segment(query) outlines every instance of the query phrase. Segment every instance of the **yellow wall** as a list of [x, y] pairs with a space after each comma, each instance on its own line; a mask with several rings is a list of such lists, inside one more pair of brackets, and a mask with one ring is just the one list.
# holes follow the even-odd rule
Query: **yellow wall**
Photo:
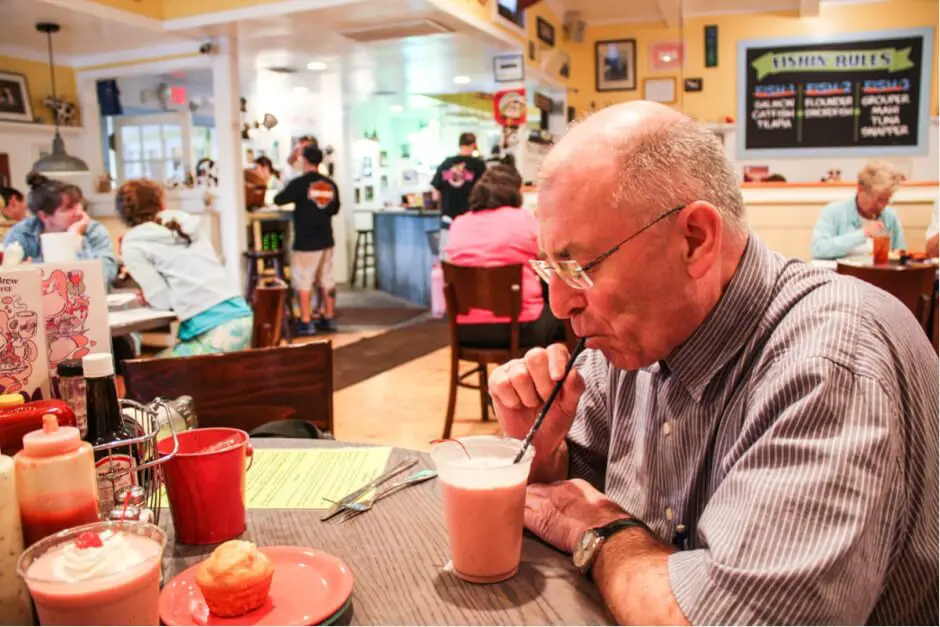
[[91, 0], [98, 4], [155, 19], [161, 19], [163, 16], [163, 0]]
[[[526, 10], [526, 16], [528, 39], [536, 44], [536, 55], [534, 64], [529, 59], [528, 40], [525, 45], [525, 53], [529, 68], [535, 66], [540, 68], [543, 61], [547, 55], [556, 50], [560, 50], [571, 55], [571, 47], [578, 44], [566, 41], [563, 34], [561, 17], [551, 10], [544, 1]], [[537, 20], [540, 16], [555, 28], [555, 47], [549, 47], [538, 39], [537, 32]], [[570, 80], [556, 73], [551, 77], [563, 84], [568, 84]]]
[[[40, 62], [30, 61], [0, 55], [0, 71], [22, 74], [26, 77], [34, 117], [39, 116], [44, 123], [52, 124], [54, 120], [50, 112], [42, 104], [42, 100], [52, 93], [50, 76], [48, 64]], [[55, 72], [57, 96], [69, 102], [78, 105], [76, 82], [74, 69], [64, 66], [55, 66]]]
[[[823, 4], [818, 18], [799, 18], [795, 12], [727, 15], [688, 19], [685, 24], [685, 77], [702, 77], [704, 90], [694, 93], [681, 93], [682, 85], [676, 85], [683, 110], [705, 122], [717, 121], [726, 116], [735, 117], [737, 108], [737, 45], [739, 41], [796, 36], [813, 36], [927, 26], [934, 28], [934, 79], [931, 88], [931, 115], [937, 115], [937, 83], [938, 69], [937, 52], [938, 0], [891, 0], [887, 2], [856, 4]], [[569, 93], [569, 105], [575, 106], [579, 114], [587, 110], [593, 100], [599, 108], [606, 105], [642, 98], [644, 78], [678, 76], [678, 71], [652, 73], [649, 63], [649, 47], [654, 42], [675, 41], [679, 39], [678, 29], [669, 29], [660, 24], [623, 24], [587, 27], [584, 42], [572, 45], [572, 86], [578, 93]], [[595, 92], [594, 41], [621, 38], [635, 38], [637, 42], [637, 90], [625, 92]], [[704, 68], [704, 26], [717, 24], [719, 44], [717, 68]]]

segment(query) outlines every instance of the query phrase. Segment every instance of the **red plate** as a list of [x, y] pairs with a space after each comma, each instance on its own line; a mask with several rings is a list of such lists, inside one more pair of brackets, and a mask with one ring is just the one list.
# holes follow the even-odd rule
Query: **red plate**
[[316, 550], [299, 547], [261, 547], [260, 550], [273, 561], [275, 569], [268, 600], [265, 605], [257, 610], [235, 618], [221, 618], [209, 613], [202, 594], [195, 582], [198, 564], [182, 572], [163, 588], [160, 598], [159, 609], [161, 621], [166, 625], [207, 625], [211, 626], [278, 625], [306, 626], [320, 624], [341, 609], [352, 595], [353, 577], [348, 567], [336, 557]]

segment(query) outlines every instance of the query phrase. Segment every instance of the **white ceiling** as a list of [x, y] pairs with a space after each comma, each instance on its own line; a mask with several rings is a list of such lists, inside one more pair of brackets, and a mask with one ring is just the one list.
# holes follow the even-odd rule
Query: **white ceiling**
[[75, 10], [71, 10], [36, 0], [0, 0], [0, 51], [14, 52], [20, 49], [25, 53], [44, 58], [47, 44], [45, 35], [35, 30], [35, 23], [45, 21], [61, 24], [62, 30], [54, 36], [53, 43], [57, 61], [74, 57], [130, 50], [174, 43], [191, 41], [192, 37], [182, 34], [165, 32], [106, 20]]

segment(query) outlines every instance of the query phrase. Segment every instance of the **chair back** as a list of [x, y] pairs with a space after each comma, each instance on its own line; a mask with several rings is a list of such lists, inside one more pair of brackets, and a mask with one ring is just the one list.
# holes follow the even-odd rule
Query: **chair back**
[[860, 266], [849, 264], [837, 263], [837, 270], [839, 274], [856, 277], [883, 290], [896, 297], [911, 311], [927, 332], [929, 328], [929, 305], [933, 296], [934, 286], [937, 279], [937, 268], [932, 265], [884, 266]]
[[445, 287], [445, 297], [453, 347], [459, 347], [457, 332], [457, 317], [474, 309], [488, 310], [497, 316], [510, 318], [510, 352], [513, 358], [519, 356], [520, 315], [522, 303], [522, 265], [483, 267], [458, 266], [442, 261]]
[[231, 427], [249, 431], [275, 419], [300, 418], [330, 433], [333, 428], [333, 384], [332, 347], [330, 341], [316, 341], [311, 343], [228, 353], [196, 356], [129, 360], [123, 362], [127, 398], [146, 403], [157, 397], [174, 398], [183, 395], [192, 396], [199, 427]]
[[288, 290], [288, 286], [284, 281], [275, 278], [262, 280], [253, 291], [251, 304], [254, 316], [252, 340], [251, 348], [265, 348], [278, 346], [282, 338], [283, 321]]

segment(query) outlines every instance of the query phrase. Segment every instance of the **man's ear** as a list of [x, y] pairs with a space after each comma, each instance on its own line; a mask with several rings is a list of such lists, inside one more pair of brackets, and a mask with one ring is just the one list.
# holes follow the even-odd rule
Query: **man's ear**
[[690, 204], [679, 213], [678, 224], [685, 242], [684, 259], [690, 276], [695, 279], [702, 278], [717, 262], [721, 253], [721, 238], [723, 226], [723, 220], [717, 209], [709, 203], [702, 201], [698, 201]]

